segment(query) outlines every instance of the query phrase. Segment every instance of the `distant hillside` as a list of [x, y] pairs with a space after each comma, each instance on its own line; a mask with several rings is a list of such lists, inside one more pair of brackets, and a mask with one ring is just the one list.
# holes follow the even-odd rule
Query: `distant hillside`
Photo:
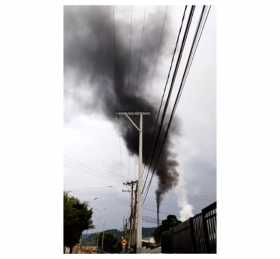
[[153, 235], [153, 231], [154, 233], [155, 228], [151, 227], [152, 228], [142, 228], [142, 236], [143, 238], [152, 237]]
[[[82, 244], [85, 245], [96, 245], [97, 237], [99, 235], [103, 233], [104, 232], [96, 232], [98, 233], [94, 233], [86, 234], [87, 233], [82, 234]], [[155, 228], [142, 228], [142, 234], [143, 238], [153, 237], [153, 231], [154, 233]], [[122, 231], [115, 229], [108, 229], [110, 230], [105, 230], [105, 233], [109, 233], [113, 235], [118, 239], [121, 239], [121, 236], [123, 236], [123, 231]]]
[[[98, 232], [94, 233], [86, 234], [87, 233], [82, 234], [82, 244], [85, 245], [96, 245], [98, 235], [102, 235], [103, 232]], [[105, 233], [109, 233], [116, 237], [118, 239], [120, 239], [123, 233], [123, 232], [120, 231], [116, 229], [108, 229], [110, 230], [105, 230]]]

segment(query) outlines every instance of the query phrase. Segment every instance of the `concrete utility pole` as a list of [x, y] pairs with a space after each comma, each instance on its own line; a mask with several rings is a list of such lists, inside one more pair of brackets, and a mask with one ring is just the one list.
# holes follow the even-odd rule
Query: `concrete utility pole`
[[97, 242], [96, 249], [96, 253], [98, 253], [98, 243], [99, 231], [97, 234]]
[[[143, 116], [146, 115], [150, 115], [150, 113], [148, 112], [118, 112], [117, 115], [122, 115], [126, 116], [133, 126], [138, 130], [139, 134], [139, 166], [138, 181], [137, 196], [136, 219], [137, 229], [136, 250], [137, 253], [140, 253], [142, 248], [142, 198], [143, 178], [143, 153], [142, 155], [143, 149]], [[136, 124], [130, 116], [139, 116], [139, 126], [136, 125]]]
[[101, 244], [102, 254], [104, 250], [103, 251], [104, 247], [103, 248], [104, 240], [104, 229], [102, 235], [102, 240]]
[[135, 219], [135, 212], [134, 214], [135, 208], [134, 210], [135, 192], [136, 188], [133, 187], [137, 184], [137, 181], [129, 181], [131, 182], [126, 182], [122, 184], [132, 187], [131, 188], [131, 190], [123, 190], [123, 192], [130, 192], [131, 194], [131, 204], [130, 202], [131, 209], [129, 221], [129, 227], [130, 225], [129, 232], [128, 245], [128, 249], [129, 249], [135, 245], [135, 223], [134, 225]]
[[104, 238], [105, 228], [104, 230], [105, 225], [105, 221], [104, 219], [103, 227], [102, 240], [101, 244], [102, 254], [104, 251], [104, 247], [103, 246], [104, 242]]

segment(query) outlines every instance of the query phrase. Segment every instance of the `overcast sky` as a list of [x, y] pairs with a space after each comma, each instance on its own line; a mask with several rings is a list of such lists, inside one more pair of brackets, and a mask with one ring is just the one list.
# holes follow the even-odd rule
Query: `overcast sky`
[[[71, 192], [82, 200], [87, 201], [94, 210], [93, 220], [97, 230], [104, 228], [122, 228], [123, 217], [129, 217], [129, 193], [121, 191], [124, 189], [123, 182], [136, 179], [137, 171], [137, 157], [129, 156], [123, 141], [119, 134], [116, 126], [113, 122], [108, 120], [96, 110], [85, 111], [77, 99], [98, 98], [89, 94], [84, 87], [73, 87], [77, 82], [71, 72], [66, 72], [64, 84], [65, 93], [64, 104], [64, 189]], [[174, 153], [178, 155], [180, 179], [178, 186], [166, 194], [162, 203], [160, 217], [164, 218], [169, 214], [174, 214], [183, 218], [186, 205], [194, 215], [206, 206], [216, 200], [216, 35], [215, 12], [211, 9], [179, 104], [176, 112], [180, 125], [180, 134], [172, 139]], [[137, 41], [142, 29], [149, 26], [149, 18], [143, 24], [143, 17], [156, 9], [164, 16], [164, 12], [167, 11], [169, 28], [168, 33], [168, 39], [161, 54], [155, 66], [151, 68], [149, 84], [151, 85], [149, 93], [160, 101], [182, 15], [183, 7], [115, 7], [116, 27], [119, 21], [130, 20], [133, 9], [132, 21], [134, 32], [132, 43]], [[157, 185], [157, 180], [155, 176], [147, 200], [144, 205], [144, 216], [156, 218], [155, 192]], [[197, 8], [190, 34], [194, 32], [198, 17], [201, 9]], [[144, 226], [154, 226], [153, 222], [143, 222]], [[177, 88], [182, 72], [181, 68], [177, 80]], [[184, 53], [188, 54], [189, 42]], [[186, 59], [186, 55], [183, 56], [182, 67]], [[80, 98], [72, 98], [76, 95]]]

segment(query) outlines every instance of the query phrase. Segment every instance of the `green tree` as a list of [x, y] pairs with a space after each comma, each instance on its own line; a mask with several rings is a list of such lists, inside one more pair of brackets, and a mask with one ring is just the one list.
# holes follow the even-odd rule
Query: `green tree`
[[69, 247], [72, 253], [72, 247], [79, 242], [82, 231], [86, 229], [93, 228], [92, 222], [91, 218], [93, 213], [92, 208], [89, 208], [87, 202], [82, 202], [78, 199], [71, 195], [67, 192], [64, 192], [64, 247]]
[[160, 243], [161, 237], [163, 232], [166, 231], [167, 231], [179, 224], [183, 222], [179, 221], [175, 215], [168, 215], [166, 219], [162, 221], [162, 224], [158, 227], [155, 229], [154, 234], [154, 238], [157, 243]]

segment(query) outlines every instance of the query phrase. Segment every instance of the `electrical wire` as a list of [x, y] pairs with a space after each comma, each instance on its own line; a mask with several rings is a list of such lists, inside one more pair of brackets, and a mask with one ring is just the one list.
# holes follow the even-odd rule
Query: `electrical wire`
[[[132, 30], [133, 32], [132, 28], [133, 14], [134, 7], [132, 5], [131, 9], [130, 20], [130, 33], [129, 50], [129, 61], [131, 64], [132, 44]], [[128, 168], [127, 166], [128, 171], [127, 178], [131, 177], [130, 176], [131, 168], [130, 160], [131, 158], [129, 154], [128, 155], [128, 163], [127, 161]], [[128, 71], [126, 88], [128, 88], [130, 83], [130, 66], [131, 68], [130, 64], [128, 67]]]
[[[201, 30], [202, 19], [204, 15], [206, 6], [205, 8], [205, 5], [202, 10], [198, 25], [196, 31], [193, 41], [191, 49], [189, 54], [187, 63], [185, 69], [184, 74], [181, 81], [180, 88], [177, 94], [175, 103], [173, 107], [169, 122], [164, 136], [164, 140], [162, 143], [160, 151], [161, 149], [162, 151], [163, 146], [165, 143], [168, 133], [170, 126], [176, 110], [177, 105], [179, 101], [182, 91], [186, 78], [187, 74], [186, 71], [189, 71], [190, 66], [192, 63], [193, 58], [199, 41], [206, 21], [210, 10], [210, 7], [209, 7]], [[144, 200], [144, 202], [145, 202], [147, 195], [149, 191], [153, 176], [155, 171], [155, 167], [152, 174], [147, 190]], [[199, 31], [200, 30], [200, 35], [198, 36], [197, 36]], [[159, 156], [158, 158], [157, 162], [158, 160], [159, 162]], [[159, 155], [160, 157], [160, 152]]]
[[[173, 67], [173, 63], [177, 49], [178, 44], [182, 29], [184, 21], [187, 8], [187, 6], [185, 6], [182, 18], [180, 27], [178, 33], [175, 45], [175, 48], [174, 48], [171, 62], [168, 73], [166, 81], [161, 99], [160, 105], [156, 116], [156, 122], [154, 123], [153, 134], [153, 139], [155, 139], [156, 130], [156, 126], [158, 123], [160, 113], [164, 98], [171, 71], [172, 67]], [[148, 170], [144, 183], [143, 187], [142, 192], [143, 193], [147, 180], [149, 172], [149, 170]], [[151, 152], [149, 155], [150, 159], [148, 163], [149, 164], [148, 169], [151, 163]], [[145, 164], [144, 167], [144, 171], [146, 167], [146, 165]], [[153, 141], [153, 147], [155, 143]]]
[[[179, 53], [176, 64], [173, 74], [171, 83], [167, 98], [162, 115], [160, 124], [159, 128], [153, 148], [151, 159], [149, 165], [149, 170], [147, 175], [148, 175], [152, 167], [152, 165], [156, 152], [156, 148], [158, 144], [161, 133], [163, 127], [163, 123], [165, 118], [166, 113], [169, 103], [172, 92], [179, 67], [179, 66], [181, 62], [182, 56], [187, 38], [190, 27], [192, 20], [195, 8], [195, 6], [192, 6], [190, 12], [185, 30]], [[142, 192], [143, 194], [144, 189], [143, 187]]]
[[[193, 40], [191, 48], [182, 78], [180, 85], [179, 91], [178, 92], [176, 98], [167, 127], [160, 150], [157, 162], [159, 161], [160, 153], [164, 145], [167, 138], [168, 132], [174, 116], [178, 103], [180, 99], [183, 88], [185, 84], [186, 79], [196, 51], [199, 42], [209, 13], [211, 7], [209, 6], [207, 11], [204, 10], [206, 10], [206, 6], [204, 5], [202, 10], [198, 24], [196, 30]], [[148, 193], [150, 188], [151, 184], [156, 168], [156, 166], [155, 166], [152, 173], [145, 197], [143, 203], [145, 202]], [[203, 20], [203, 16], [204, 18], [205, 16], [204, 21]]]

